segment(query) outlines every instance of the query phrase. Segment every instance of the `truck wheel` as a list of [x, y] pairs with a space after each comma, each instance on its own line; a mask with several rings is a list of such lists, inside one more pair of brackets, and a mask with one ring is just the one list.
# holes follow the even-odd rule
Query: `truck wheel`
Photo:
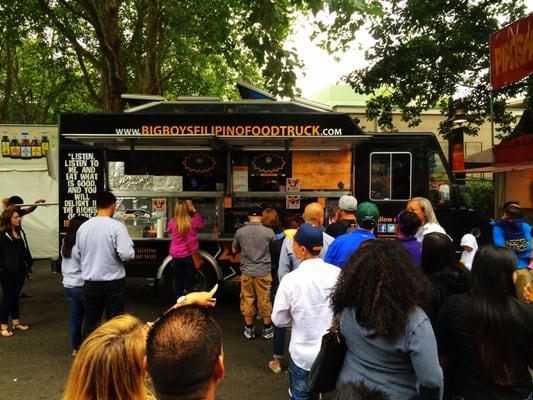
[[209, 263], [205, 262], [204, 264], [196, 273], [194, 288], [195, 291], [208, 291], [212, 289], [214, 285], [218, 282], [216, 274], [212, 267]]

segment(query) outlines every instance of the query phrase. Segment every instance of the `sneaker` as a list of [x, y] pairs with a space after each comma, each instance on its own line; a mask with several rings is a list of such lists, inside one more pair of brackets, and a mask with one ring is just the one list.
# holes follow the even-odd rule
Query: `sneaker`
[[265, 339], [272, 339], [274, 336], [274, 328], [272, 325], [268, 328], [263, 328], [262, 338]]
[[250, 340], [254, 338], [255, 336], [255, 334], [253, 328], [249, 328], [245, 326], [244, 328], [244, 332], [243, 333], [245, 338]]

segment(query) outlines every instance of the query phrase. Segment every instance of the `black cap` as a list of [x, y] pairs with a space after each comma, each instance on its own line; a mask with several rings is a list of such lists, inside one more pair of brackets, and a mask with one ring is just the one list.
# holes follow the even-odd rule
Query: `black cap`
[[248, 216], [262, 216], [262, 211], [261, 207], [257, 206], [254, 206], [250, 208], [248, 212]]

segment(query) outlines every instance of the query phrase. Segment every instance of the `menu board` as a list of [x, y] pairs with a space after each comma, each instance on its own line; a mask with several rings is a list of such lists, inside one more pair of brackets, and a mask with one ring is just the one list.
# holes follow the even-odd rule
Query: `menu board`
[[292, 179], [300, 179], [300, 190], [351, 190], [351, 184], [352, 153], [350, 151], [328, 152], [322, 152], [293, 152], [292, 157]]
[[105, 172], [105, 165], [103, 152], [99, 151], [73, 151], [61, 151], [60, 156], [60, 229], [60, 233], [66, 232], [70, 220], [75, 216], [81, 215], [91, 217], [96, 214], [96, 205], [95, 194], [104, 190]]

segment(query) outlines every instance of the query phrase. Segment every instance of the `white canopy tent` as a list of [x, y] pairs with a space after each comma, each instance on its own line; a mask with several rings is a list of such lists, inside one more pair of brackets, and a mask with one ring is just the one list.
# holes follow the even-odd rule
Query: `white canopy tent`
[[13, 125], [1, 125], [2, 135], [10, 138], [18, 137], [21, 132], [29, 132], [30, 137], [46, 135], [50, 141], [50, 148], [46, 157], [25, 160], [11, 158], [4, 155], [0, 159], [0, 197], [3, 198], [15, 195], [21, 196], [26, 204], [31, 203], [38, 199], [44, 199], [49, 203], [57, 203], [54, 205], [37, 207], [35, 211], [25, 216], [21, 222], [26, 233], [33, 258], [50, 258], [57, 257], [59, 253], [58, 246], [58, 182], [51, 177], [57, 178], [57, 154], [58, 150], [57, 141], [57, 126]]

